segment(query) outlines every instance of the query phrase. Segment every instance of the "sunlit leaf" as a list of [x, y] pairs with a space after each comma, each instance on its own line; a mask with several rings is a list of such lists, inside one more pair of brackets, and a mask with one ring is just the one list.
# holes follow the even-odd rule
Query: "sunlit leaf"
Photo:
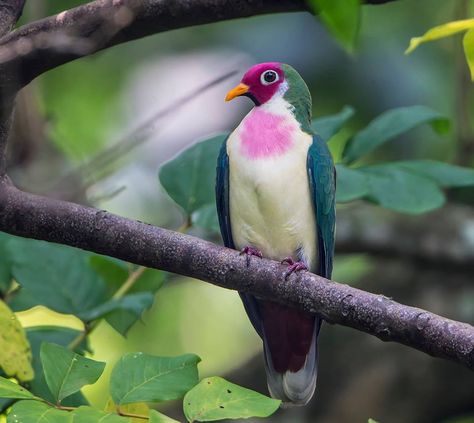
[[214, 202], [215, 171], [218, 154], [221, 146], [227, 135], [221, 135], [216, 137], [200, 142], [182, 152], [176, 157], [162, 166], [159, 173], [159, 178], [162, 185], [169, 195], [176, 203], [180, 205], [188, 216], [203, 206]]
[[328, 141], [338, 132], [342, 129], [342, 128], [350, 119], [354, 114], [354, 109], [350, 106], [346, 106], [338, 113], [333, 115], [325, 116], [317, 118], [312, 121], [312, 129], [320, 135], [323, 140]]
[[4, 302], [0, 299], [0, 366], [7, 376], [13, 376], [22, 381], [28, 381], [33, 379], [34, 373], [31, 363], [32, 357], [30, 346], [22, 326], [16, 316]]
[[185, 415], [189, 422], [200, 421], [200, 422], [227, 419], [239, 419], [253, 417], [267, 417], [274, 413], [278, 408], [281, 401], [273, 399], [256, 392], [231, 383], [220, 377], [210, 377], [203, 380], [186, 394], [183, 400], [183, 406]]
[[421, 44], [450, 36], [455, 34], [461, 32], [465, 31], [469, 29], [474, 28], [474, 19], [468, 19], [464, 20], [453, 21], [442, 25], [440, 25], [432, 28], [420, 37], [415, 37], [410, 40], [409, 46], [405, 52], [405, 54], [409, 54], [414, 50]]
[[[150, 408], [149, 408], [148, 404], [142, 402], [138, 403], [125, 404], [118, 406], [113, 402], [110, 397], [105, 407], [105, 411], [114, 412], [121, 411], [119, 412], [125, 414], [130, 414], [142, 416], [149, 416], [150, 412]], [[133, 418], [129, 418], [130, 423], [144, 423], [144, 419], [137, 417]]]
[[466, 59], [467, 62], [470, 70], [471, 76], [471, 80], [473, 80], [474, 82], [474, 28], [473, 28], [466, 32], [464, 36], [463, 41], [463, 46]]
[[0, 376], [0, 398], [28, 399], [34, 398], [34, 395], [26, 389], [14, 382]]
[[388, 110], [380, 115], [370, 122], [368, 126], [363, 129], [351, 138], [346, 145], [343, 154], [343, 159], [345, 163], [350, 163], [362, 157], [381, 145], [406, 132], [424, 123], [430, 123], [435, 130], [442, 133], [449, 129], [449, 120], [434, 110], [425, 106], [417, 105]]
[[155, 410], [150, 410], [149, 417], [149, 423], [180, 423], [180, 422], [165, 415]]
[[92, 360], [75, 353], [66, 348], [55, 344], [42, 343], [40, 354], [46, 381], [55, 401], [60, 402], [65, 398], [81, 389], [85, 385], [92, 384], [96, 382], [102, 373], [105, 367], [105, 363]]
[[360, 0], [308, 0], [308, 3], [315, 13], [318, 13], [323, 23], [337, 40], [341, 43], [343, 47], [351, 53], [354, 49], [359, 28], [360, 18]]
[[138, 353], [130, 353], [122, 357], [113, 369], [110, 382], [110, 392], [113, 400], [117, 405], [139, 402], [151, 402], [171, 400], [180, 398], [198, 382], [198, 374], [197, 365], [201, 359], [197, 356], [190, 354], [174, 357], [161, 357]]

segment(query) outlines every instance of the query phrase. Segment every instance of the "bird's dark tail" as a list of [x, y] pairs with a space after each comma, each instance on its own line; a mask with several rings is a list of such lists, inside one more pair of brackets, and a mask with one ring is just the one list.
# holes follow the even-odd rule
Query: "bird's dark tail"
[[259, 301], [259, 307], [262, 320], [263, 337], [268, 388], [272, 396], [283, 401], [283, 406], [304, 405], [312, 398], [316, 386], [317, 372], [317, 339], [321, 322], [318, 317], [277, 304], [269, 302]]

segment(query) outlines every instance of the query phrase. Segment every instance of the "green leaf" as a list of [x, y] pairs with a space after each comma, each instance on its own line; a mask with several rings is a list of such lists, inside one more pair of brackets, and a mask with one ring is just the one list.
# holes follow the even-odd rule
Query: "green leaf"
[[474, 186], [474, 169], [459, 166], [431, 160], [414, 160], [412, 161], [406, 161], [394, 162], [397, 166], [427, 177], [435, 181], [439, 185], [443, 187], [457, 187]]
[[0, 299], [0, 366], [7, 376], [13, 376], [22, 381], [28, 381], [34, 378], [34, 372], [31, 364], [32, 356], [30, 346], [22, 326], [16, 316], [4, 302]]
[[[103, 282], [99, 277], [90, 267], [88, 263], [90, 254], [73, 248], [45, 242], [18, 238], [14, 238], [8, 244], [13, 263], [12, 273], [16, 280], [24, 289], [14, 298], [11, 304], [13, 309], [23, 309], [40, 304], [62, 313], [78, 315], [95, 307], [105, 301], [105, 287]], [[27, 301], [20, 301], [23, 294], [27, 296]]]
[[220, 377], [210, 377], [203, 380], [186, 394], [183, 401], [184, 413], [189, 422], [200, 421], [211, 421], [225, 419], [234, 419], [254, 417], [267, 417], [274, 413], [279, 407], [281, 401], [273, 399], [256, 392], [231, 383]]
[[85, 385], [92, 384], [98, 380], [105, 367], [105, 363], [92, 360], [75, 353], [66, 348], [59, 345], [47, 343], [43, 343], [41, 347], [40, 354], [46, 381], [51, 392], [56, 402], [60, 402], [65, 398], [78, 391]]
[[339, 113], [314, 119], [312, 123], [312, 129], [320, 135], [322, 139], [328, 142], [335, 134], [341, 130], [343, 126], [347, 123], [354, 114], [354, 109], [350, 106], [345, 106]]
[[34, 395], [30, 392], [18, 384], [11, 381], [5, 378], [0, 377], [0, 398], [28, 399], [33, 399]]
[[176, 157], [162, 166], [159, 173], [159, 178], [162, 185], [172, 199], [179, 205], [180, 205], [188, 216], [203, 206], [209, 204], [214, 203], [215, 169], [220, 148], [227, 135], [221, 135], [198, 143], [182, 152]]
[[[118, 304], [112, 300], [117, 306], [115, 310], [108, 312], [105, 317], [108, 323], [124, 337], [130, 328], [139, 320], [144, 311], [153, 305], [154, 293], [164, 285], [165, 273], [154, 269], [145, 269], [144, 271], [129, 290], [125, 300]], [[128, 278], [130, 274], [131, 265], [123, 261], [103, 256], [95, 255], [90, 258], [90, 264], [94, 271], [98, 273], [106, 283], [108, 291], [108, 295], [112, 296], [123, 284]], [[110, 307], [110, 302], [98, 307], [105, 308]]]
[[386, 111], [370, 122], [368, 126], [359, 132], [348, 141], [343, 152], [343, 159], [345, 163], [350, 163], [362, 157], [381, 145], [419, 125], [426, 123], [430, 123], [436, 131], [443, 133], [449, 129], [449, 121], [439, 113], [425, 106], [415, 105], [393, 109]]
[[71, 417], [69, 412], [63, 410], [59, 410], [42, 402], [29, 400], [23, 400], [14, 404], [7, 418], [7, 423], [71, 423]]
[[122, 357], [115, 366], [112, 372], [110, 382], [110, 391], [113, 401], [119, 405], [137, 402], [152, 402], [172, 400], [180, 398], [198, 382], [198, 373], [197, 364], [201, 361], [198, 356], [190, 354], [174, 357], [163, 357], [153, 356], [141, 353], [130, 353]]
[[367, 198], [381, 205], [382, 207], [401, 212], [415, 214], [423, 213], [440, 207], [444, 202], [444, 196], [435, 183], [430, 179], [414, 173], [400, 166], [396, 163], [387, 163], [387, 164], [371, 166], [357, 169], [366, 175], [369, 187], [369, 192]]
[[[35, 375], [34, 379], [29, 384], [30, 390], [37, 396], [45, 399], [51, 402], [55, 401], [46, 383], [42, 366], [40, 359], [40, 347], [43, 342], [55, 343], [64, 346], [69, 345], [81, 332], [73, 329], [55, 326], [36, 326], [31, 327], [26, 330], [33, 354], [33, 359], [32, 364], [34, 369]], [[62, 403], [63, 405], [72, 406], [87, 404], [87, 402], [81, 393], [79, 392], [67, 398]], [[85, 351], [87, 348], [86, 340], [79, 346], [78, 351]]]
[[165, 415], [155, 410], [150, 410], [149, 417], [149, 423], [180, 423], [180, 422]]
[[70, 423], [95, 423], [93, 422], [102, 423], [130, 423], [131, 419], [124, 417], [118, 415], [114, 413], [110, 413], [95, 409], [91, 407], [86, 406], [82, 406], [75, 410], [71, 414], [71, 418]]
[[365, 197], [369, 194], [370, 188], [368, 184], [368, 180], [365, 174], [355, 169], [348, 168], [342, 164], [337, 164], [336, 167], [337, 184], [336, 197], [336, 201], [342, 203]]
[[466, 59], [467, 62], [470, 70], [471, 76], [471, 80], [474, 81], [474, 26], [473, 28], [466, 32], [466, 33], [463, 39], [463, 46]]
[[360, 18], [360, 0], [308, 0], [309, 5], [315, 13], [319, 13], [321, 20], [328, 29], [347, 51], [352, 52], [354, 49], [359, 28]]
[[432, 28], [420, 37], [415, 37], [410, 40], [409, 46], [405, 52], [405, 54], [408, 54], [415, 50], [420, 44], [436, 40], [442, 38], [444, 38], [469, 29], [474, 28], [474, 19], [468, 19], [462, 20], [454, 21], [438, 26]]
[[90, 321], [95, 320], [117, 310], [122, 310], [130, 312], [135, 317], [135, 321], [140, 318], [144, 310], [152, 306], [154, 299], [154, 294], [150, 292], [142, 292], [133, 294], [127, 295], [119, 299], [112, 299], [88, 311], [78, 314], [78, 317], [85, 321]]
[[207, 204], [194, 212], [191, 217], [192, 225], [200, 228], [215, 232], [219, 232], [219, 225], [218, 221], [216, 205], [214, 204]]
[[377, 421], [371, 418], [369, 418], [368, 421], [368, 423], [379, 423]]

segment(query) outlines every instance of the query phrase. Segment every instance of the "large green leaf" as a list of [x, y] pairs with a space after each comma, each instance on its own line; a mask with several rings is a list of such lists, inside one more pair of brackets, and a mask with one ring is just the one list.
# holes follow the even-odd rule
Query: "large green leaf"
[[[78, 315], [95, 307], [105, 301], [105, 287], [103, 282], [88, 264], [89, 254], [78, 249], [45, 242], [18, 238], [14, 238], [8, 244], [13, 263], [12, 272], [16, 281], [23, 287], [22, 292], [12, 302], [12, 308], [17, 310], [40, 304], [59, 312]], [[27, 295], [27, 301], [20, 301], [22, 295]]]
[[343, 154], [343, 159], [345, 163], [349, 163], [359, 159], [381, 145], [409, 130], [424, 123], [430, 123], [438, 132], [445, 132], [449, 127], [449, 121], [439, 113], [425, 106], [416, 105], [414, 106], [403, 107], [386, 111], [370, 122], [368, 126], [356, 134], [347, 142]]
[[337, 40], [350, 52], [354, 50], [360, 22], [360, 0], [306, 0], [314, 12], [318, 14], [325, 25]]
[[430, 179], [412, 172], [400, 166], [396, 163], [387, 163], [387, 164], [371, 166], [357, 169], [366, 175], [369, 187], [369, 191], [368, 198], [386, 208], [401, 212], [416, 214], [423, 213], [441, 206], [444, 202], [444, 196], [435, 183]]
[[256, 392], [231, 383], [220, 377], [210, 377], [203, 380], [186, 394], [183, 401], [184, 413], [189, 422], [200, 421], [212, 421], [224, 419], [239, 419], [253, 417], [267, 417], [274, 413], [280, 405], [281, 401], [273, 399]]
[[396, 165], [413, 172], [433, 179], [437, 184], [443, 187], [455, 187], [474, 186], [474, 169], [459, 166], [431, 160], [414, 160], [412, 161], [405, 161], [395, 162]]
[[56, 402], [60, 402], [65, 398], [78, 391], [85, 385], [92, 384], [96, 382], [102, 373], [105, 367], [105, 363], [92, 360], [75, 353], [66, 348], [59, 345], [47, 343], [43, 343], [41, 347], [40, 355], [46, 381], [51, 392]]
[[[26, 330], [33, 354], [33, 359], [32, 364], [34, 369], [35, 375], [34, 379], [29, 384], [30, 390], [37, 396], [45, 399], [51, 402], [55, 401], [46, 383], [40, 357], [40, 347], [43, 342], [55, 343], [67, 347], [81, 332], [70, 328], [54, 326], [37, 326], [31, 327]], [[87, 404], [87, 402], [81, 393], [77, 392], [63, 401], [62, 404], [69, 406], [77, 406]], [[82, 352], [87, 349], [87, 342], [85, 339], [76, 351]]]
[[70, 423], [131, 423], [132, 420], [128, 418], [120, 416], [114, 413], [110, 413], [92, 408], [87, 406], [82, 406], [72, 412], [70, 417], [71, 417]]
[[30, 392], [18, 384], [0, 376], [0, 398], [28, 399], [33, 399], [34, 395]]
[[349, 168], [341, 164], [337, 164], [336, 167], [337, 183], [336, 198], [337, 202], [346, 202], [366, 197], [369, 193], [370, 188], [368, 184], [368, 180], [366, 175], [358, 170]]
[[221, 135], [198, 143], [182, 152], [176, 157], [162, 166], [159, 173], [159, 178], [162, 185], [169, 195], [176, 203], [180, 205], [188, 216], [203, 206], [214, 202], [215, 171], [218, 154], [221, 146], [227, 135]]
[[30, 346], [25, 334], [24, 330], [16, 316], [4, 302], [0, 299], [0, 366], [7, 376], [14, 376], [22, 382], [31, 380], [34, 376], [34, 372], [31, 364], [32, 356]]
[[113, 401], [118, 405], [139, 402], [151, 402], [172, 400], [180, 398], [190, 389], [198, 383], [198, 372], [197, 365], [201, 359], [197, 356], [190, 354], [174, 357], [163, 357], [153, 356], [141, 353], [130, 353], [122, 357], [113, 369], [110, 381], [110, 391]]
[[312, 125], [312, 129], [320, 135], [323, 140], [328, 141], [338, 132], [342, 129], [342, 128], [350, 119], [354, 114], [354, 109], [350, 106], [345, 106], [339, 113], [332, 115], [320, 117], [313, 120]]
[[208, 204], [200, 208], [193, 213], [191, 217], [192, 225], [196, 227], [202, 228], [207, 230], [215, 232], [219, 231], [219, 226], [216, 206], [214, 202], [213, 204]]
[[71, 423], [71, 417], [69, 411], [59, 410], [42, 402], [29, 400], [23, 400], [14, 404], [7, 418], [7, 423]]

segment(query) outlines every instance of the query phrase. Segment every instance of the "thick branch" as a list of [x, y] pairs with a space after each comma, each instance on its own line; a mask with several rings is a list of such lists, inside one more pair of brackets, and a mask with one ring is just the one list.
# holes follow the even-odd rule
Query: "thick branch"
[[0, 36], [2, 36], [10, 31], [21, 15], [24, 7], [25, 0], [0, 0]]
[[474, 370], [474, 327], [468, 324], [450, 320], [423, 310], [399, 304], [383, 296], [369, 293], [324, 279], [308, 272], [292, 275], [289, 281], [284, 280], [285, 267], [273, 261], [254, 259], [248, 268], [238, 252], [192, 237], [117, 216], [104, 211], [24, 193], [13, 187], [5, 177], [0, 185], [0, 230], [16, 235], [60, 243], [111, 256], [137, 264], [160, 269], [200, 279], [222, 287], [251, 293], [265, 299], [275, 301], [313, 313], [318, 313], [330, 322], [349, 326], [376, 336], [382, 340], [399, 342], [434, 356], [450, 359]]
[[[0, 81], [0, 90], [16, 91], [41, 74], [48, 70], [75, 59], [114, 45], [165, 31], [231, 19], [254, 16], [263, 14], [308, 10], [304, 0], [204, 0], [197, 1], [188, 0], [97, 0], [50, 17], [26, 25], [0, 39], [0, 75], [4, 75]], [[395, 0], [369, 0], [365, 3], [381, 4]]]

